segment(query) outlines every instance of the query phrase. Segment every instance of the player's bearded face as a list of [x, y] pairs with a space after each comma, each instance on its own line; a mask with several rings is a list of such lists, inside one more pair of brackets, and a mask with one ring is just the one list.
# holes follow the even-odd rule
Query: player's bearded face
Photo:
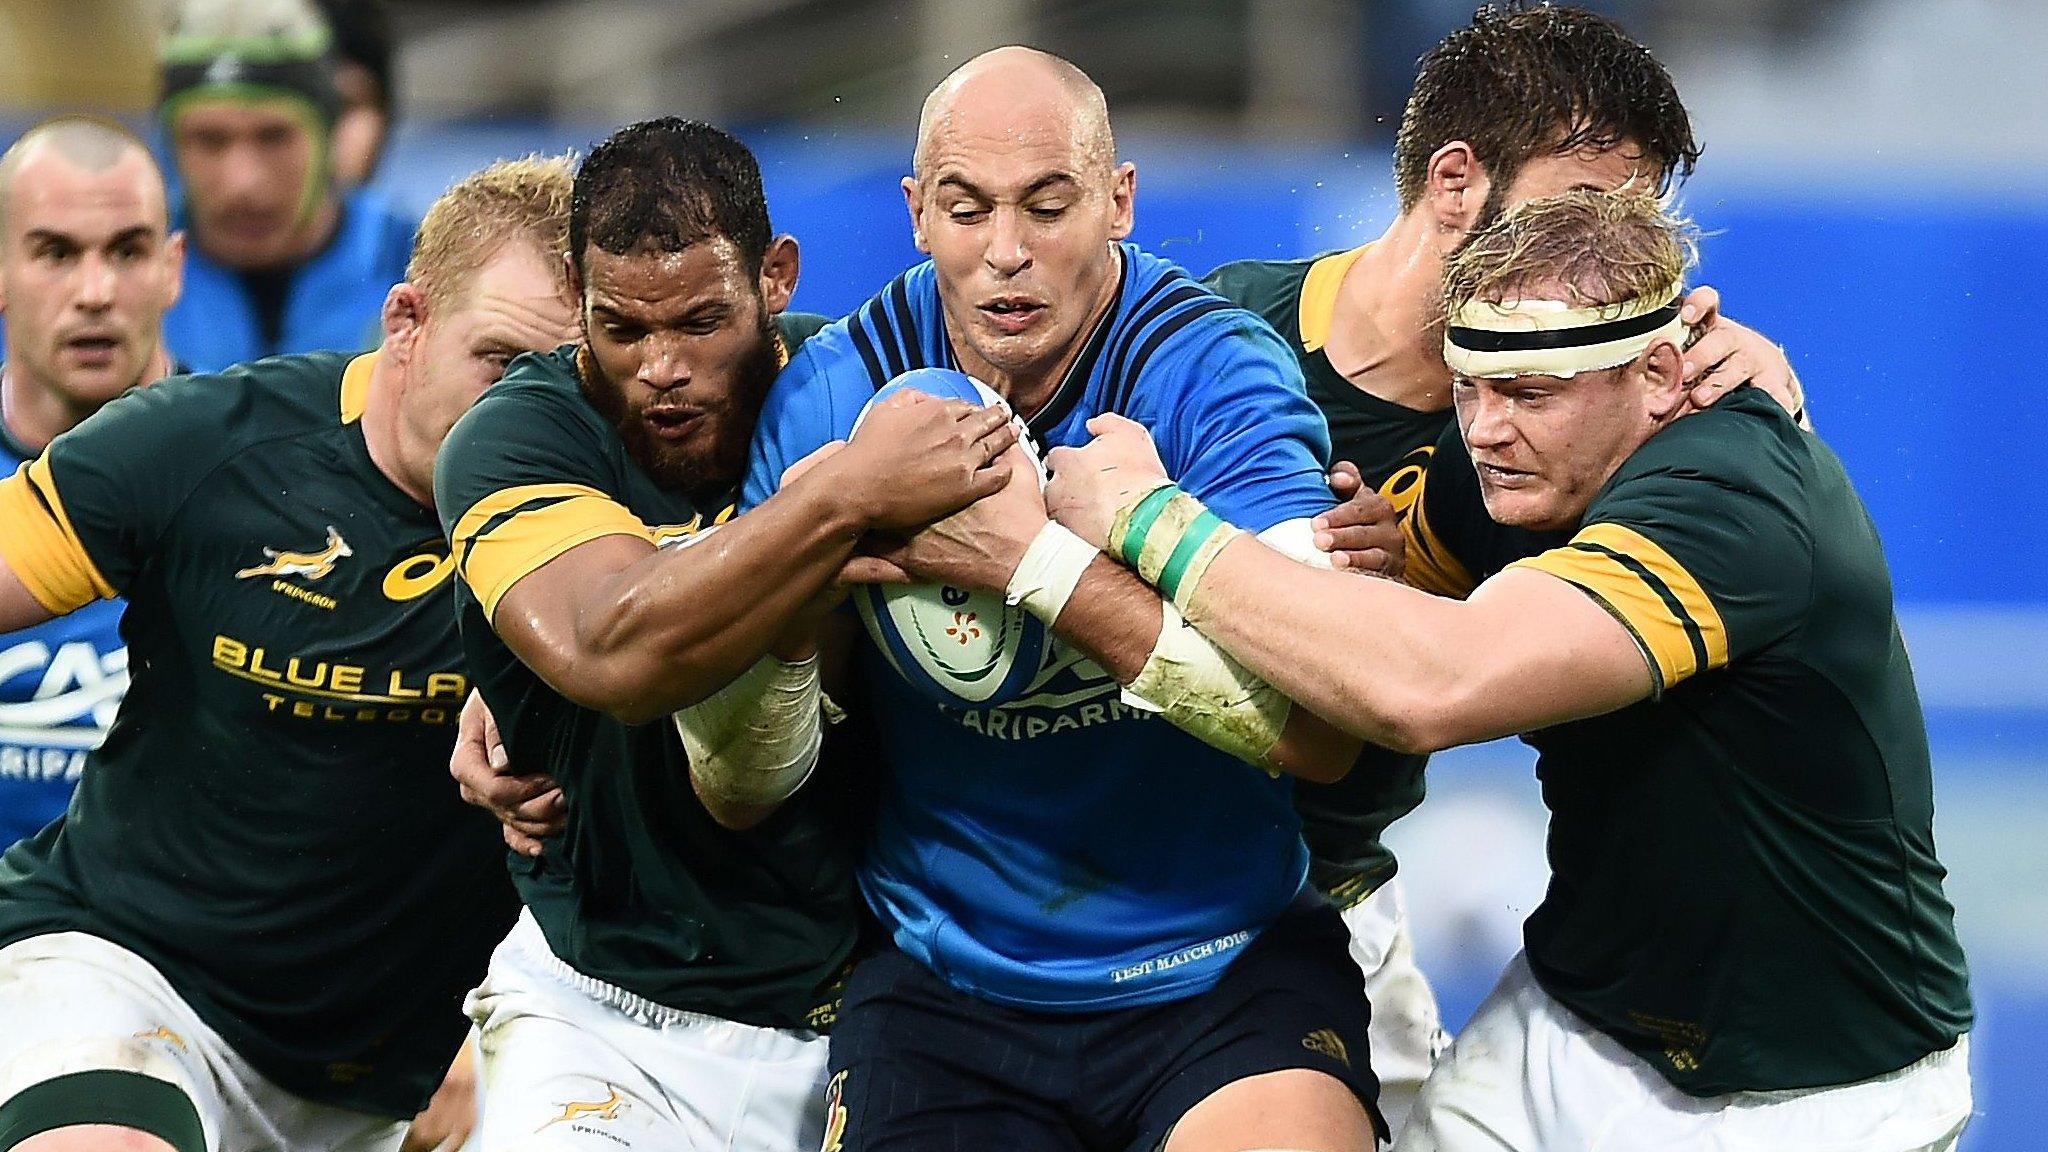
[[639, 248], [619, 256], [592, 246], [585, 255], [583, 387], [593, 406], [614, 425], [633, 459], [662, 487], [694, 495], [713, 496], [735, 485], [744, 473], [749, 444], [762, 403], [780, 367], [772, 318], [737, 252], [729, 242], [717, 237], [674, 253]]

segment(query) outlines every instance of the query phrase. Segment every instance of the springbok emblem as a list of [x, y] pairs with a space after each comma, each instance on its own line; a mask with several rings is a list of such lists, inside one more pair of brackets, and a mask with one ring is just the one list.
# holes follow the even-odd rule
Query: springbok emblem
[[588, 1116], [607, 1121], [616, 1119], [621, 1111], [630, 1106], [630, 1101], [624, 1098], [617, 1088], [608, 1084], [609, 1098], [602, 1101], [573, 1101], [564, 1105], [561, 1112], [542, 1126], [542, 1130], [557, 1123], [572, 1122]]
[[263, 547], [262, 551], [268, 559], [267, 563], [243, 569], [236, 573], [237, 578], [244, 579], [268, 575], [287, 576], [302, 576], [310, 580], [318, 580], [329, 574], [338, 560], [353, 555], [352, 550], [334, 526], [327, 526], [327, 546], [318, 552], [300, 552]]

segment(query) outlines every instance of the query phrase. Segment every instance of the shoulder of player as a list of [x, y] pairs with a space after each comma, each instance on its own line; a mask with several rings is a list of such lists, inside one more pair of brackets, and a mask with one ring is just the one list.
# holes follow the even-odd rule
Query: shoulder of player
[[1687, 415], [1655, 434], [1622, 464], [1607, 489], [1653, 478], [1687, 479], [1739, 492], [1778, 493], [1800, 482], [1806, 456], [1804, 434], [1772, 399], [1755, 389], [1745, 388], [1732, 393], [1707, 410]]
[[824, 419], [836, 426], [837, 435], [850, 429], [852, 419], [878, 388], [895, 374], [892, 364], [882, 366], [880, 380], [868, 354], [854, 334], [861, 312], [822, 324], [791, 351], [790, 361], [779, 373], [765, 400], [761, 425], [764, 432], [776, 430], [786, 421]]
[[153, 444], [176, 445], [178, 458], [185, 458], [196, 444], [213, 444], [210, 456], [258, 442], [341, 426], [344, 416], [344, 379], [355, 356], [346, 353], [317, 352], [273, 357], [233, 366], [220, 372], [174, 376], [131, 391], [104, 407], [91, 425], [96, 435], [134, 442], [138, 448]]
[[1269, 377], [1276, 386], [1305, 395], [1298, 359], [1266, 319], [1188, 280], [1164, 295], [1171, 302], [1163, 306], [1137, 308], [1111, 336], [1103, 352], [1120, 391], [1134, 400], [1149, 395], [1160, 396], [1162, 388], [1181, 395], [1194, 382], [1210, 383], [1249, 370]]
[[777, 332], [789, 354], [793, 357], [807, 341], [833, 322], [832, 318], [818, 314], [805, 312], [785, 311], [774, 318]]
[[[584, 395], [577, 373], [578, 345], [570, 344], [545, 353], [528, 352], [513, 359], [502, 376], [458, 422], [455, 428], [463, 432], [462, 442], [497, 443], [507, 445], [558, 440], [562, 432], [585, 433], [602, 437], [616, 434]], [[455, 433], [451, 432], [450, 446], [457, 444]]]
[[372, 256], [382, 256], [402, 250], [408, 257], [420, 220], [404, 213], [383, 193], [366, 188], [352, 191], [344, 199], [343, 236]]
[[1310, 269], [1320, 257], [1289, 260], [1240, 260], [1220, 265], [1201, 279], [1201, 283], [1232, 302], [1259, 314], [1278, 327], [1282, 320], [1292, 316], [1297, 307], [1302, 285]]

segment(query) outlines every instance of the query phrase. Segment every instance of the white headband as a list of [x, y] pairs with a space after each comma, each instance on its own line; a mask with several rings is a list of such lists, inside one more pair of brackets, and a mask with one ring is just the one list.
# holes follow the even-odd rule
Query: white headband
[[1587, 308], [1556, 300], [1470, 301], [1450, 318], [1445, 334], [1444, 359], [1451, 370], [1466, 377], [1499, 378], [1532, 375], [1567, 377], [1626, 364], [1656, 342], [1665, 338], [1683, 346], [1687, 330], [1680, 320], [1680, 298], [1675, 287], [1671, 291], [1654, 293], [1616, 304]]

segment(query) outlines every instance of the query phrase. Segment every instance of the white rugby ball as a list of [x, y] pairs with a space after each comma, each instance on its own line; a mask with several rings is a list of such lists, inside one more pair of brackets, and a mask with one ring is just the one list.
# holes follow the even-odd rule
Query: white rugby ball
[[[1022, 608], [1009, 606], [999, 594], [934, 584], [916, 585], [863, 585], [854, 590], [855, 603], [869, 636], [898, 674], [917, 691], [941, 704], [960, 709], [985, 709], [1016, 699], [1029, 687], [1041, 664], [1048, 641], [1044, 626]], [[904, 388], [984, 405], [1005, 404], [991, 388], [955, 370], [924, 368], [906, 372], [878, 391], [867, 408]], [[1020, 438], [1044, 482], [1044, 470], [1019, 428]]]

